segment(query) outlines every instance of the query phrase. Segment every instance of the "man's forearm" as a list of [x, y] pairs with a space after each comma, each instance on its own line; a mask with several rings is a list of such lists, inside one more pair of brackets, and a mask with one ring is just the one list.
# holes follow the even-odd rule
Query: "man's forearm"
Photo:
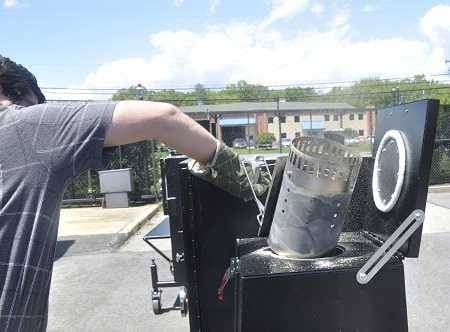
[[212, 159], [216, 150], [217, 140], [207, 131], [195, 121], [183, 113], [176, 107], [170, 104], [153, 102], [139, 101], [124, 101], [118, 103], [114, 112], [112, 125], [106, 136], [105, 146], [110, 146], [121, 145], [145, 140], [154, 139], [158, 140], [186, 155], [202, 163], [207, 163]]

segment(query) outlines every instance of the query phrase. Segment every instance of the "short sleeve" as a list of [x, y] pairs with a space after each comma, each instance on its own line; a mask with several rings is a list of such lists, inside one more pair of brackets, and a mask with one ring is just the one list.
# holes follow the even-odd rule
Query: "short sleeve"
[[31, 144], [31, 148], [36, 160], [46, 162], [51, 170], [66, 178], [75, 177], [89, 169], [102, 169], [105, 158], [104, 142], [107, 131], [112, 122], [112, 118], [116, 103], [112, 102], [104, 103], [49, 103], [20, 109], [20, 123], [30, 125], [29, 132], [33, 132], [33, 137], [28, 138]]

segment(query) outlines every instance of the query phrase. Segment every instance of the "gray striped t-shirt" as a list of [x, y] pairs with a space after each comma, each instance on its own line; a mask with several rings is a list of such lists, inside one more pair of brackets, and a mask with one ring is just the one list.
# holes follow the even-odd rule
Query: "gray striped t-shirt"
[[14, 105], [0, 111], [0, 331], [45, 331], [47, 323], [48, 298], [57, 236], [60, 204], [65, 185], [72, 179], [89, 168], [98, 169], [102, 167], [104, 138], [106, 131], [112, 120], [115, 103], [57, 103], [22, 107]]

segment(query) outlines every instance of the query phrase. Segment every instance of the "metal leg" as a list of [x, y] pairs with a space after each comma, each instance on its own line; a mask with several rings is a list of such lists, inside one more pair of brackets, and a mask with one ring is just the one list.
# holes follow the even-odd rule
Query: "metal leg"
[[153, 290], [154, 291], [158, 291], [158, 275], [157, 266], [154, 259], [152, 259], [152, 262], [150, 267], [151, 271], [152, 286]]
[[162, 312], [161, 297], [162, 291], [158, 286], [158, 277], [157, 266], [155, 263], [154, 259], [152, 259], [152, 262], [150, 267], [151, 271], [152, 287], [152, 300], [153, 310], [155, 314], [161, 314]]
[[149, 241], [151, 240], [145, 239], [143, 240], [150, 246], [161, 256], [168, 262], [171, 264], [172, 264], [172, 262], [170, 258], [168, 257], [160, 250]]

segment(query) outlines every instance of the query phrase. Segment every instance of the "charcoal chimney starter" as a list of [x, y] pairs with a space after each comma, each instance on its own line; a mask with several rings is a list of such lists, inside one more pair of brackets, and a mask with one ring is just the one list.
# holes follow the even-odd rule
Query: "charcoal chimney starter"
[[292, 258], [315, 258], [330, 254], [334, 252], [343, 224], [361, 163], [360, 156], [343, 145], [329, 140], [316, 137], [300, 137], [295, 139], [291, 145], [289, 154], [283, 176], [283, 180], [275, 211], [273, 222], [270, 232], [268, 242], [272, 250], [281, 256]]

